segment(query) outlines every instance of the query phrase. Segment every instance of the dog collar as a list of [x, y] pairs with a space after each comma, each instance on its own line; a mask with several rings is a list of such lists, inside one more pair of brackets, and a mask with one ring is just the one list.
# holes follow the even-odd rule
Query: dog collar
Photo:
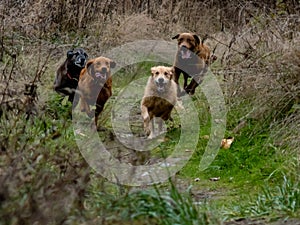
[[67, 77], [71, 80], [79, 81], [77, 80], [79, 79], [74, 78], [67, 72]]

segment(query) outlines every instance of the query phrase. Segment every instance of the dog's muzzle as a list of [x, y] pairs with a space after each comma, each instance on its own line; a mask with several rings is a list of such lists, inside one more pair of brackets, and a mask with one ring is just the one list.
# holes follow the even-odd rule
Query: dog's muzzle
[[75, 59], [75, 60], [74, 64], [79, 67], [82, 68], [85, 66], [86, 62], [87, 59], [86, 59], [85, 55], [78, 55]]
[[95, 78], [99, 81], [105, 82], [108, 76], [108, 72], [107, 68], [103, 68], [99, 71], [95, 71]]
[[180, 57], [183, 59], [188, 59], [192, 58], [192, 51], [191, 51], [187, 48], [184, 46], [182, 46], [179, 50], [180, 54]]
[[155, 81], [157, 87], [157, 91], [160, 92], [164, 92], [165, 90], [166, 83], [164, 79], [162, 78], [160, 78], [156, 80]]

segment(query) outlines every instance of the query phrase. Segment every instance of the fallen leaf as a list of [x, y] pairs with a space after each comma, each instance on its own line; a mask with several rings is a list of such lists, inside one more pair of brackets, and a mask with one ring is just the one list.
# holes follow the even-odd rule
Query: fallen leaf
[[230, 148], [232, 143], [233, 143], [234, 139], [234, 137], [229, 137], [231, 138], [223, 139], [222, 138], [221, 147], [224, 149], [229, 149]]

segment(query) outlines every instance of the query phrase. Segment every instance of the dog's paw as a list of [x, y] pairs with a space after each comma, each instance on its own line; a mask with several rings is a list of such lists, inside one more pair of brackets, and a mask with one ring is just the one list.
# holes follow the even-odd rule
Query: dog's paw
[[147, 127], [144, 128], [144, 132], [148, 137], [151, 133], [151, 130]]
[[153, 132], [150, 132], [150, 133], [147, 139], [153, 139], [155, 136]]
[[87, 115], [91, 118], [93, 118], [95, 115], [95, 110], [90, 110], [92, 111], [87, 112]]
[[[175, 106], [175, 109], [179, 111], [185, 110], [185, 108], [184, 107], [181, 99], [178, 99]], [[170, 120], [172, 119], [173, 120], [171, 117]]]
[[97, 132], [97, 127], [94, 121], [93, 120], [90, 124], [90, 127], [93, 132]]

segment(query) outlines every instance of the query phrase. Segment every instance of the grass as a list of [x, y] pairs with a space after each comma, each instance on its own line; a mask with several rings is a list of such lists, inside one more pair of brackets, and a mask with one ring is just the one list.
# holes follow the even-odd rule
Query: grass
[[[106, 221], [109, 225], [109, 220], [115, 220], [116, 216], [115, 213], [121, 217], [121, 220], [128, 221], [133, 220], [141, 220], [149, 221], [149, 224], [160, 224], [164, 225], [179, 224], [190, 224], [192, 225], [197, 224], [201, 225], [210, 224], [215, 224], [219, 221], [216, 216], [212, 216], [208, 210], [206, 210], [206, 204], [200, 205], [195, 205], [190, 193], [188, 189], [185, 193], [180, 193], [171, 180], [169, 183], [163, 187], [155, 186], [152, 188], [145, 190], [135, 191], [116, 198], [116, 195], [109, 195], [110, 197], [105, 193], [97, 191], [91, 193], [93, 201], [88, 203], [88, 207], [90, 207], [90, 211], [98, 215], [102, 218], [104, 216], [98, 213], [109, 213], [105, 215]], [[102, 211], [104, 207], [108, 210], [106, 212]], [[96, 201], [98, 204], [94, 205]]]
[[265, 218], [270, 221], [275, 220], [282, 217], [286, 218], [293, 217], [291, 218], [299, 217], [300, 203], [300, 190], [299, 181], [292, 180], [284, 175], [283, 174], [282, 179], [280, 184], [276, 184], [273, 188], [266, 184], [262, 186], [259, 193], [252, 197], [248, 199], [248, 204], [240, 204], [235, 207], [234, 210], [228, 209], [227, 213], [229, 218], [232, 217], [236, 218], [240, 217], [247, 218], [249, 217], [254, 218]]

